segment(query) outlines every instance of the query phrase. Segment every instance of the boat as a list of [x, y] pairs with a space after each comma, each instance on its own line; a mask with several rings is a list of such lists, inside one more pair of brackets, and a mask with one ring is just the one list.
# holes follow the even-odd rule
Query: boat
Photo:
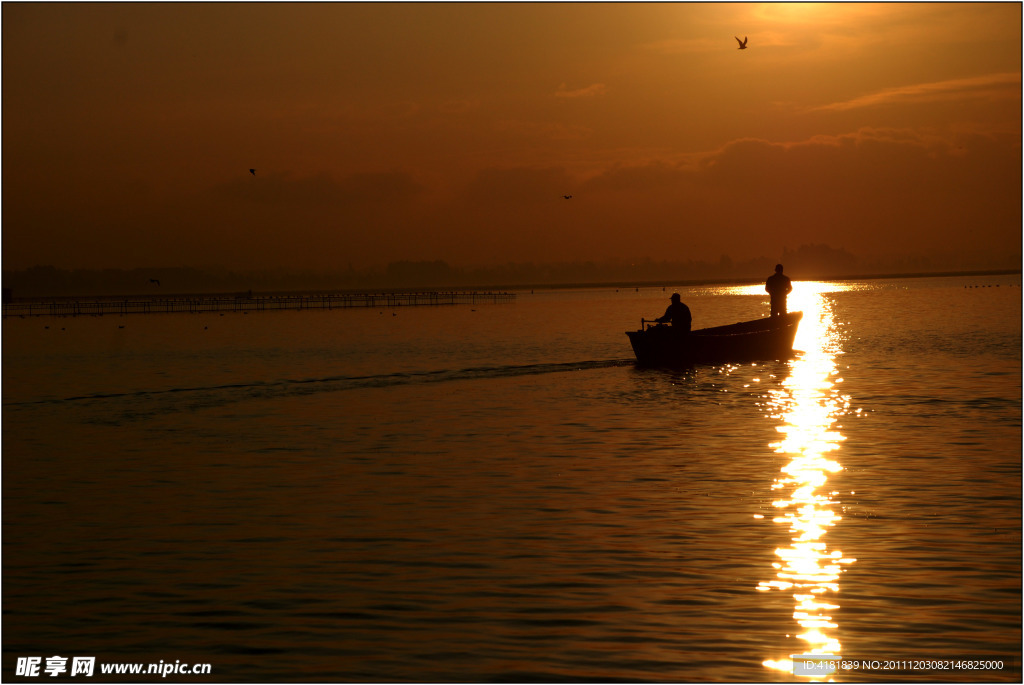
[[793, 353], [792, 347], [803, 313], [798, 311], [774, 317], [768, 317], [732, 324], [684, 332], [667, 325], [641, 319], [641, 329], [627, 332], [639, 366], [690, 366], [696, 364], [715, 364], [773, 360], [790, 358]]

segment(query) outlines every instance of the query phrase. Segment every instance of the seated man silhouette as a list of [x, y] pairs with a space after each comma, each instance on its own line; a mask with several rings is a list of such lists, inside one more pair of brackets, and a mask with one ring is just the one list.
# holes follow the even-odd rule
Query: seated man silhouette
[[682, 302], [679, 293], [674, 293], [671, 297], [671, 303], [662, 317], [655, 319], [656, 322], [661, 323], [671, 322], [673, 330], [688, 333], [691, 328], [691, 314], [689, 308]]
[[785, 315], [787, 312], [787, 296], [792, 290], [791, 280], [783, 274], [783, 265], [778, 263], [775, 267], [775, 273], [767, 279], [765, 289], [770, 295], [771, 317]]

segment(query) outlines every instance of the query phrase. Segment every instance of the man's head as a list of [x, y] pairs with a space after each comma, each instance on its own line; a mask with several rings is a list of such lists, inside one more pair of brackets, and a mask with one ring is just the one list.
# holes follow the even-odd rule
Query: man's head
[[783, 265], [778, 263], [775, 267], [775, 272], [781, 274], [783, 271]]
[[673, 293], [670, 299], [673, 303], [680, 302], [681, 300], [680, 295], [677, 293]]

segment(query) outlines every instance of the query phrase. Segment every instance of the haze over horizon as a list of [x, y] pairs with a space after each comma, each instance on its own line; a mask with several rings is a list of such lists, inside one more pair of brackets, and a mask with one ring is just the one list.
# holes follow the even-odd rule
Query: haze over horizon
[[367, 267], [405, 260], [442, 260], [456, 266], [646, 258], [670, 261], [774, 258], [801, 245], [826, 244], [878, 262], [916, 254], [953, 255], [970, 268], [1000, 268], [1021, 262], [1021, 5], [1017, 3], [779, 4], [403, 3], [306, 4], [196, 3], [6, 3], [2, 4], [3, 72], [3, 266], [6, 271], [45, 264], [64, 269], [212, 266], [240, 269]]

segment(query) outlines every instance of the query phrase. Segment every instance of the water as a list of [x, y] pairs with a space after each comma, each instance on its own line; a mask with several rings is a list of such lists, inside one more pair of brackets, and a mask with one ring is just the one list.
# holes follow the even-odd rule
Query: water
[[[1021, 625], [1021, 293], [1019, 276], [795, 284], [789, 308], [805, 310], [794, 361], [670, 371], [636, 369], [624, 331], [664, 311], [670, 291], [630, 288], [520, 293], [516, 304], [382, 310], [6, 319], [3, 323], [3, 680], [14, 681], [18, 656], [96, 656], [98, 664], [118, 662], [211, 664], [197, 681], [796, 681], [788, 655], [824, 651], [859, 658], [997, 656], [1006, 670], [900, 674], [899, 680], [1020, 681]], [[698, 328], [762, 316], [768, 305], [760, 287], [700, 287], [680, 290]], [[835, 680], [887, 679], [884, 674], [847, 671]]]

